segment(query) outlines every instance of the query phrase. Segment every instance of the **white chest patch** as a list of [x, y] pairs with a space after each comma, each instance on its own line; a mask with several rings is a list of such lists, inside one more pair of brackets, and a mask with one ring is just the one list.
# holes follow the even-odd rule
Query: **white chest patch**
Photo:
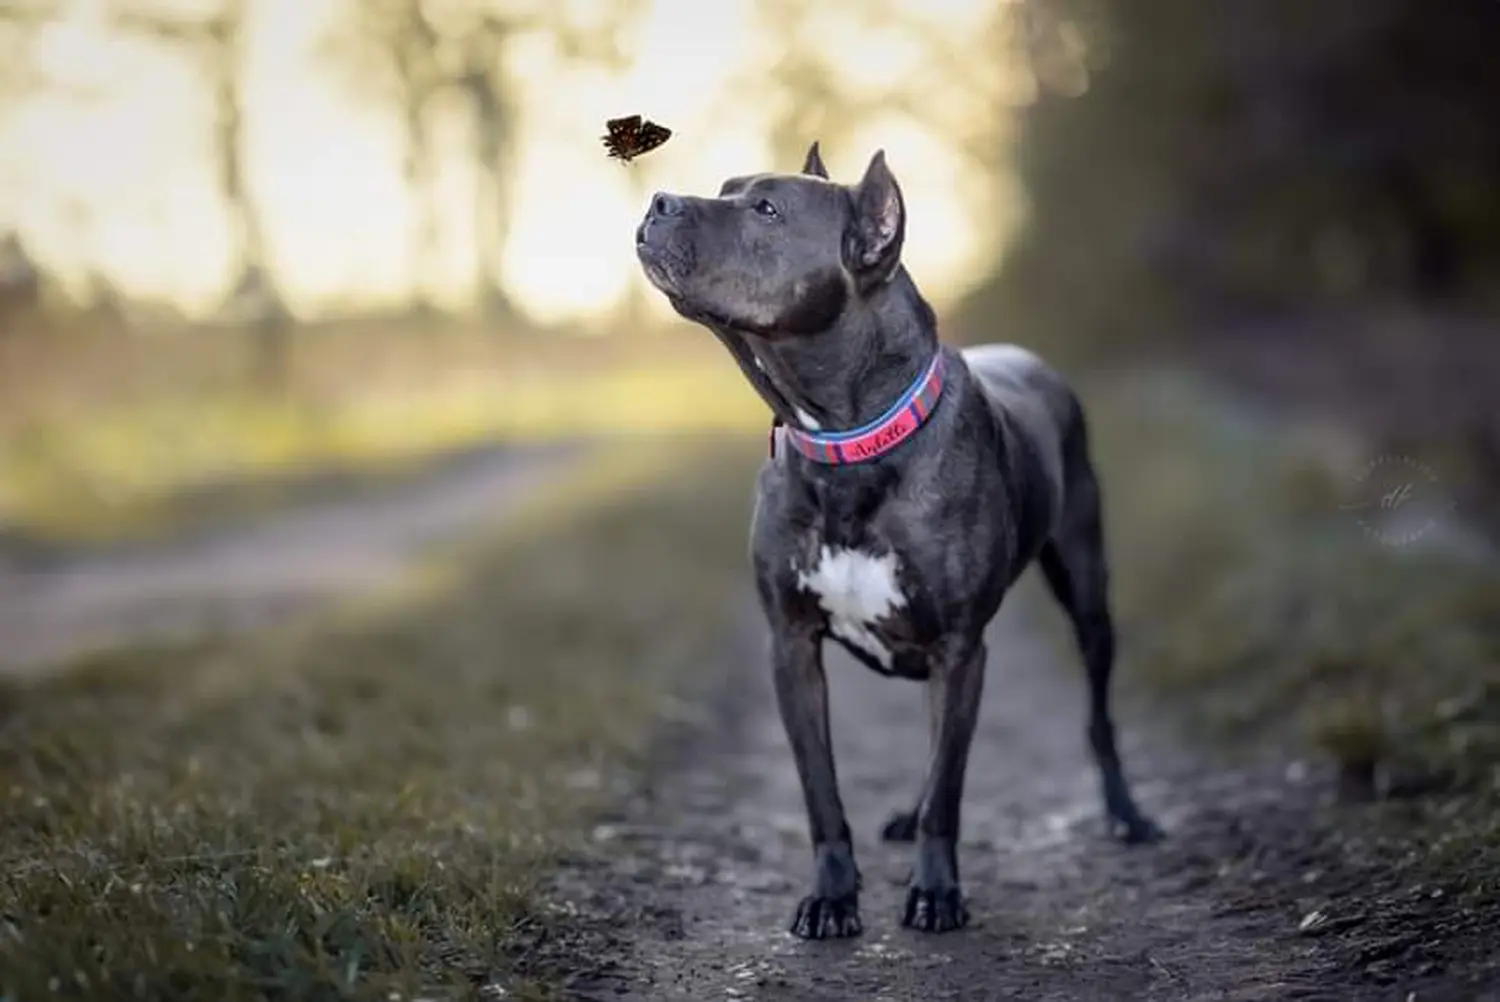
[[812, 431], [820, 430], [821, 426], [813, 417], [800, 407], [794, 407], [795, 415], [805, 430]]
[[860, 551], [824, 546], [820, 551], [817, 564], [809, 571], [799, 571], [798, 585], [818, 596], [821, 608], [828, 614], [830, 631], [839, 638], [858, 647], [887, 668], [891, 665], [892, 655], [873, 631], [873, 626], [892, 611], [906, 605], [906, 599], [898, 587], [896, 554], [874, 556]]

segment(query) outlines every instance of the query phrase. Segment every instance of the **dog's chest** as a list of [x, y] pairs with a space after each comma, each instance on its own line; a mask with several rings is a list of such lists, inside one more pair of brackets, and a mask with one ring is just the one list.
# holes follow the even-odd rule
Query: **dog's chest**
[[902, 674], [911, 633], [909, 618], [911, 601], [903, 586], [903, 569], [897, 553], [872, 547], [847, 547], [821, 543], [810, 553], [793, 561], [797, 587], [814, 597], [827, 620], [829, 634], [882, 671]]

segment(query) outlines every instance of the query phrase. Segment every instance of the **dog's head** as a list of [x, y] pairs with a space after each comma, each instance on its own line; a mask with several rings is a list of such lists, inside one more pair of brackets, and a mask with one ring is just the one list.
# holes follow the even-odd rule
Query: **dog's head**
[[657, 192], [636, 232], [637, 255], [648, 278], [684, 317], [702, 323], [724, 326], [769, 337], [787, 337], [819, 333], [832, 327], [856, 299], [868, 296], [890, 279], [899, 265], [906, 217], [900, 189], [881, 151], [872, 157], [861, 181], [852, 187], [831, 182], [814, 142], [800, 174], [762, 174], [728, 179], [714, 199]]

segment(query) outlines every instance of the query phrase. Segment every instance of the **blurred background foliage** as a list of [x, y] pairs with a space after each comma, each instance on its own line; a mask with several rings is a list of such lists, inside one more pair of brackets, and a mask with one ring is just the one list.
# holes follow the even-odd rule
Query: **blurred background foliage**
[[1318, 3], [1167, 0], [1161, 3], [1065, 3], [1081, 33], [1094, 84], [1075, 100], [1044, 99], [1029, 111], [1018, 158], [1032, 212], [1030, 233], [994, 286], [1000, 302], [1024, 300], [1053, 336], [1083, 338], [1094, 351], [1173, 337], [1204, 337], [1225, 317], [1390, 303], [1479, 313], [1495, 307], [1498, 142], [1492, 123], [1500, 92], [1500, 75], [1483, 42], [1500, 26], [1500, 8], [1481, 2], [1452, 4], [1438, 17], [1430, 7], [1393, 0]]
[[[1474, 485], [1500, 480], [1500, 429], [1484, 395], [1500, 380], [1500, 344], [1486, 318], [1496, 304], [1500, 76], [1486, 45], [1500, 26], [1497, 4], [1462, 0], [1438, 15], [1411, 0], [1200, 0], [826, 3], [760, 0], [709, 7], [667, 0], [454, 3], [437, 0], [12, 0], [0, 5], [0, 148], [6, 149], [0, 218], [0, 525], [67, 534], [172, 492], [304, 466], [362, 466], [494, 437], [661, 426], [669, 418], [750, 428], [761, 421], [757, 403], [641, 283], [623, 236], [653, 187], [710, 188], [724, 173], [793, 166], [816, 137], [839, 176], [853, 177], [876, 146], [887, 146], [913, 206], [908, 261], [960, 340], [1002, 338], [1032, 345], [1072, 369], [1150, 360], [1198, 366], [1295, 403], [1331, 407], [1397, 448], [1453, 451]], [[603, 159], [596, 142], [603, 117], [638, 109], [678, 130], [667, 147], [625, 170]], [[600, 383], [575, 394], [555, 374], [582, 368]], [[1489, 512], [1495, 493], [1475, 487], [1476, 506]]]
[[1299, 412], [1318, 412], [1355, 425], [1382, 447], [1449, 461], [1471, 513], [1494, 530], [1500, 462], [1500, 417], [1489, 399], [1500, 382], [1500, 337], [1493, 326], [1500, 276], [1500, 135], [1493, 126], [1500, 103], [1500, 74], [1486, 44], [1500, 27], [1500, 6], [1476, 1], [1433, 7], [1399, 0], [1253, 0], [1063, 1], [1030, 11], [1063, 20], [1067, 32], [1044, 37], [1077, 38], [1087, 83], [1047, 89], [1026, 111], [1013, 152], [1028, 208], [1024, 234], [965, 310], [964, 326], [980, 336], [998, 320], [1008, 336], [1044, 347], [1078, 366], [1148, 360], [1202, 368]]

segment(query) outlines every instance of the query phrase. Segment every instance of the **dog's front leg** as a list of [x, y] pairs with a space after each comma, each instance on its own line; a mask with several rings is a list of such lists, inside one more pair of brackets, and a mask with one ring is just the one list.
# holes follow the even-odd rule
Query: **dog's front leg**
[[916, 814], [916, 861], [902, 919], [903, 926], [929, 932], [943, 932], [963, 927], [970, 920], [960, 887], [956, 847], [960, 825], [960, 810], [966, 767], [981, 700], [986, 659], [983, 642], [966, 643], [940, 656], [929, 681], [932, 719], [932, 749], [927, 778]]
[[863, 930], [857, 909], [860, 877], [854, 858], [850, 831], [838, 791], [829, 724], [827, 684], [823, 664], [820, 638], [808, 631], [777, 628], [772, 651], [776, 698], [804, 793], [814, 857], [812, 892], [800, 902], [790, 932], [804, 940], [856, 936]]

